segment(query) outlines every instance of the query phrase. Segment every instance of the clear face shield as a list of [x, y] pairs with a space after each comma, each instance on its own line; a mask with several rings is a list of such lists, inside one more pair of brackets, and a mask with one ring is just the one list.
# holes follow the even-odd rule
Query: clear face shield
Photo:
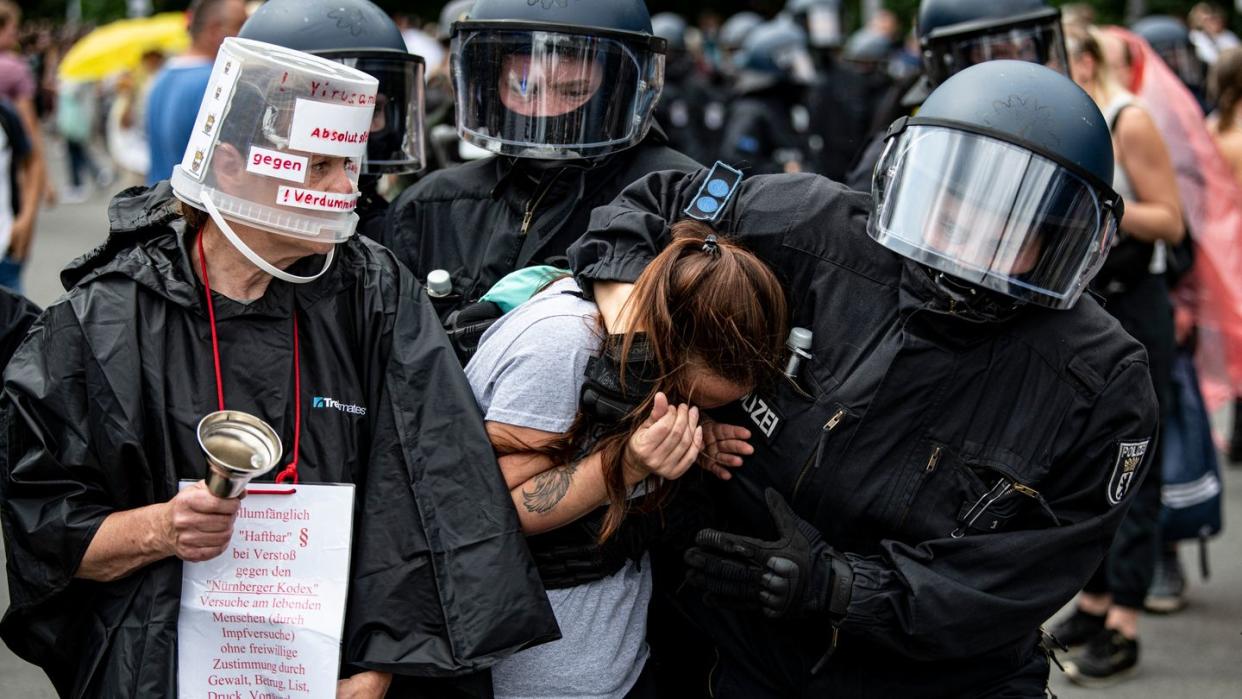
[[378, 83], [376, 79], [346, 66], [300, 52], [246, 39], [228, 38], [220, 49], [182, 162], [174, 168], [171, 183], [175, 194], [188, 204], [207, 212], [233, 244], [258, 267], [278, 278], [297, 283], [313, 280], [291, 276], [262, 260], [233, 232], [230, 222], [275, 234], [326, 244], [341, 243], [353, 235], [358, 218], [354, 211], [359, 195], [357, 186], [371, 132]]
[[1121, 212], [1121, 200], [1106, 187], [1093, 186], [1082, 176], [1044, 156], [996, 138], [937, 125], [910, 124], [891, 138], [873, 179], [874, 212], [867, 227], [871, 238], [899, 254], [972, 284], [1010, 296], [1021, 301], [1057, 309], [1071, 308], [1101, 266], [1116, 234]]
[[422, 57], [393, 51], [328, 51], [315, 54], [368, 74], [377, 79], [379, 85], [362, 174], [370, 176], [413, 173], [422, 169], [425, 163], [424, 142], [424, 83], [425, 65]]
[[568, 33], [517, 23], [466, 22], [455, 25], [452, 54], [459, 134], [471, 144], [502, 155], [549, 160], [563, 160], [597, 157], [629, 148], [643, 140], [650, 126], [654, 107], [664, 84], [664, 40], [643, 35], [604, 31], [591, 35]]
[[1025, 18], [1018, 18], [1001, 25], [981, 25], [973, 29], [969, 27], [939, 34], [935, 31], [928, 37], [924, 50], [929, 76], [935, 84], [940, 84], [953, 75], [971, 66], [993, 60], [1017, 60], [1041, 64], [1068, 76], [1069, 67], [1059, 12], [1054, 10]]

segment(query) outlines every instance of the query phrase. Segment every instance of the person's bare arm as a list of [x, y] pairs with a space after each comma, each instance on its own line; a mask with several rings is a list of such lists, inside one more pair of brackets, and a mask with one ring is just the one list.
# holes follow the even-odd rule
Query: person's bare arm
[[1234, 128], [1224, 134], [1213, 134], [1222, 154], [1229, 165], [1234, 177], [1238, 184], [1242, 187], [1242, 129]]
[[75, 576], [81, 579], [103, 582], [118, 580], [152, 563], [174, 555], [186, 561], [203, 561], [216, 557], [226, 549], [232, 534], [234, 521], [241, 499], [222, 499], [210, 494], [203, 482], [183, 490], [168, 502], [110, 514], [106, 517], [89, 544]]
[[1151, 117], [1143, 109], [1125, 109], [1118, 120], [1116, 137], [1122, 166], [1130, 180], [1138, 201], [1126, 201], [1122, 230], [1137, 239], [1149, 242], [1164, 241], [1172, 245], [1180, 244], [1186, 234], [1179, 193], [1169, 152]]
[[[502, 454], [498, 459], [524, 531], [528, 535], [549, 531], [570, 523], [608, 501], [602, 459], [597, 451], [577, 462], [557, 464], [536, 451], [566, 435], [495, 422], [486, 424], [491, 443]], [[698, 424], [698, 409], [685, 405], [671, 407], [659, 393], [652, 414], [627, 445], [625, 477], [626, 485], [632, 487], [651, 475], [672, 479], [678, 478], [696, 461], [703, 446], [703, 433]]]

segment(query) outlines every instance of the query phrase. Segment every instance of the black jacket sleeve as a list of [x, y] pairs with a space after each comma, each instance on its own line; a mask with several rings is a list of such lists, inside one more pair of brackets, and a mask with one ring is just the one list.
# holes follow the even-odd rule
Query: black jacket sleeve
[[[35, 325], [6, 370], [3, 407], [8, 444], [4, 474], [0, 475], [0, 503], [8, 565], [10, 605], [0, 626], [5, 641], [20, 657], [44, 667], [60, 693], [70, 694], [79, 678], [78, 668], [103, 652], [103, 630], [114, 628], [122, 612], [113, 602], [126, 598], [136, 582], [132, 578], [106, 584], [75, 580], [75, 574], [95, 532], [123, 495], [112, 486], [122, 465], [115, 460], [103, 458], [98, 446], [110, 438], [94, 435], [93, 426], [99, 424], [99, 411], [115, 405], [113, 395], [89, 358], [84, 335], [67, 301], [51, 308]], [[88, 639], [73, 638], [68, 629], [80, 628], [79, 619], [92, 618]], [[65, 373], [54, 368], [75, 367]]]
[[[916, 546], [894, 541], [883, 542], [881, 555], [863, 557], [846, 554], [854, 570], [852, 597], [841, 630], [908, 657], [924, 660], [967, 657], [1018, 641], [1053, 615], [1081, 589], [1104, 556], [1139, 484], [1133, 484], [1120, 504], [1112, 505], [1106, 495], [1122, 442], [1147, 442], [1155, 437], [1157, 425], [1156, 401], [1146, 361], [1137, 358], [1119, 367], [1098, 398], [1073, 448], [1053, 461], [1053, 469], [1039, 488], [1060, 525], [926, 541]], [[1139, 478], [1151, 467], [1153, 449], [1148, 449]]]

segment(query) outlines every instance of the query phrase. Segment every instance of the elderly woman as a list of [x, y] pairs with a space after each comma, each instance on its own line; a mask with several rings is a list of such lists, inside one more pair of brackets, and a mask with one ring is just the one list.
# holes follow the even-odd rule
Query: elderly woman
[[355, 488], [350, 584], [341, 649], [341, 696], [383, 696], [394, 676], [444, 676], [471, 672], [531, 643], [556, 637], [556, 630], [473, 398], [425, 294], [387, 250], [353, 236], [357, 178], [375, 93], [375, 79], [341, 65], [262, 43], [230, 39], [221, 51], [185, 159], [169, 183], [124, 192], [111, 203], [109, 240], [64, 270], [68, 295], [50, 308], [30, 333], [6, 373], [4, 394], [11, 433], [9, 468], [1, 480], [12, 602], [0, 630], [17, 654], [45, 668], [62, 696], [165, 696], [175, 694], [181, 562], [210, 559], [227, 548], [238, 503], [214, 498], [201, 484], [178, 491], [179, 480], [202, 478], [206, 466], [195, 435], [198, 421], [224, 404], [263, 419], [277, 431], [303, 483], [353, 483]]

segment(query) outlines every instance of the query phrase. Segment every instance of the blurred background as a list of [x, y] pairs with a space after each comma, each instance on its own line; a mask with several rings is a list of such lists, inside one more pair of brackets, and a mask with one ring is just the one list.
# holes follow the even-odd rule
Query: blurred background
[[[28, 18], [93, 22], [104, 22], [127, 16], [143, 16], [148, 14], [185, 9], [190, 0], [22, 0], [19, 4]], [[690, 18], [710, 12], [724, 18], [739, 11], [750, 10], [769, 16], [776, 14], [785, 4], [784, 0], [655, 0], [647, 3], [652, 12], [676, 11]], [[1094, 6], [1100, 21], [1107, 23], [1126, 22], [1150, 14], [1171, 14], [1185, 17], [1197, 0], [1090, 0], [1087, 4]], [[860, 26], [867, 16], [881, 7], [891, 10], [906, 22], [912, 20], [919, 0], [845, 0], [847, 19], [855, 29]], [[402, 14], [422, 22], [434, 22], [443, 4], [440, 0], [377, 0], [377, 4], [395, 14]], [[1235, 0], [1230, 19], [1235, 31], [1240, 28], [1238, 21], [1240, 3]], [[1054, 0], [1053, 5], [1066, 4]]]

